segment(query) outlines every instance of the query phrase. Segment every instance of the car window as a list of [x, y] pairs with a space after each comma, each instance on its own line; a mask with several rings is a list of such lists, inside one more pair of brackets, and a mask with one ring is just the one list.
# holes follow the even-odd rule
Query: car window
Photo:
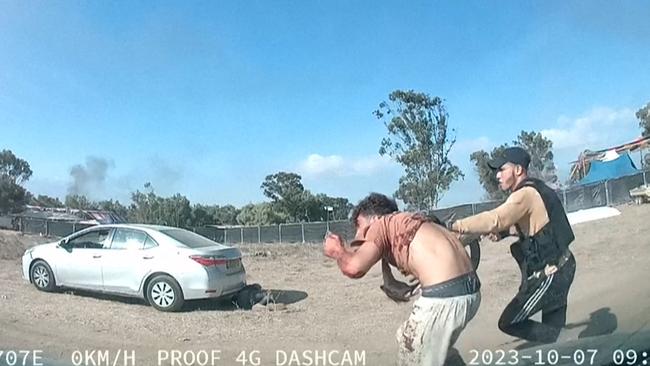
[[148, 235], [144, 232], [138, 230], [126, 229], [116, 229], [110, 248], [113, 249], [139, 250], [144, 248]]
[[142, 249], [148, 249], [153, 248], [158, 246], [157, 242], [147, 235], [147, 237], [144, 244], [144, 248]]
[[215, 242], [195, 233], [186, 230], [178, 229], [168, 229], [166, 230], [160, 230], [160, 232], [176, 240], [181, 243], [190, 248], [199, 248], [212, 246], [219, 245]]
[[83, 249], [81, 248], [92, 249], [102, 249], [105, 247], [106, 241], [110, 233], [110, 229], [102, 229], [98, 230], [94, 230], [74, 238], [67, 243], [70, 248]]

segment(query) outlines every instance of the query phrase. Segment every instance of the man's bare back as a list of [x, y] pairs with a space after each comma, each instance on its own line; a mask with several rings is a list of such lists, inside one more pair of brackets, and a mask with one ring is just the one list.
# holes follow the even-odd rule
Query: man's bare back
[[407, 270], [419, 280], [422, 286], [429, 286], [443, 282], [473, 271], [470, 258], [463, 245], [458, 238], [448, 231], [435, 224], [429, 223], [423, 223], [418, 230], [413, 239], [409, 247], [409, 257]]

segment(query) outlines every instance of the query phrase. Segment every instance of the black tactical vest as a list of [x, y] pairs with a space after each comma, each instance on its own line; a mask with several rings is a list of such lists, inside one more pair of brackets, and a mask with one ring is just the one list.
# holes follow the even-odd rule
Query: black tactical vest
[[548, 264], [557, 264], [558, 259], [562, 256], [575, 237], [561, 202], [557, 194], [541, 180], [532, 178], [528, 178], [517, 187], [516, 190], [526, 187], [532, 187], [539, 193], [543, 201], [549, 220], [549, 221], [539, 232], [529, 237], [527, 233], [523, 233], [517, 225], [517, 230], [519, 234], [520, 240], [511, 246], [511, 251], [513, 256], [519, 264], [523, 274], [529, 276], [536, 271], [543, 269]]

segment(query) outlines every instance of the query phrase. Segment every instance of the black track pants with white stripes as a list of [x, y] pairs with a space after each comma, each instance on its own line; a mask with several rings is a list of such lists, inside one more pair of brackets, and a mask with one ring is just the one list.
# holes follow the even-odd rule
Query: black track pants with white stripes
[[[515, 298], [507, 305], [499, 320], [499, 328], [507, 334], [533, 342], [552, 343], [557, 339], [561, 329], [566, 325], [567, 300], [569, 289], [573, 281], [576, 265], [574, 257], [571, 255], [570, 259], [555, 273], [547, 277], [535, 278], [524, 282]], [[528, 319], [541, 310], [543, 318], [541, 322]]]

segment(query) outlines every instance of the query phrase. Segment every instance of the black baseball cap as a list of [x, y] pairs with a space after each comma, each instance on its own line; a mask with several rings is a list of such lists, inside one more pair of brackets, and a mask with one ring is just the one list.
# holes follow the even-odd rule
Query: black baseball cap
[[496, 170], [500, 169], [503, 165], [507, 163], [511, 163], [522, 166], [523, 168], [528, 169], [531, 159], [529, 154], [523, 148], [517, 147], [510, 147], [505, 149], [502, 156], [494, 159], [488, 162], [489, 167]]

